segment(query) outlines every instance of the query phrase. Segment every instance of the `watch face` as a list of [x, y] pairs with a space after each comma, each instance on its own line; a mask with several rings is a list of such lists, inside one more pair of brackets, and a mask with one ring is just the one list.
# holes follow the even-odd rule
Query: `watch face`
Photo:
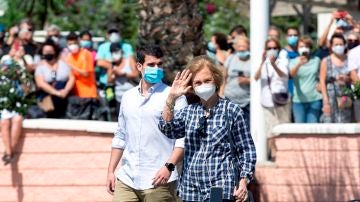
[[175, 165], [171, 163], [166, 163], [165, 165], [169, 171], [174, 171], [175, 167]]

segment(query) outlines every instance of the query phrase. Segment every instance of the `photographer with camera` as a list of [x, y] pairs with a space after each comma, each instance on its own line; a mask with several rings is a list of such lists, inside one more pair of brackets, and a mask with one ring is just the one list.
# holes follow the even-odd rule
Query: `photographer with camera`
[[311, 38], [307, 37], [303, 37], [299, 40], [297, 49], [299, 54], [299, 56], [290, 62], [289, 66], [290, 68], [290, 74], [293, 79], [294, 83], [294, 90], [292, 100], [292, 107], [294, 118], [295, 123], [318, 123], [321, 113], [322, 99], [322, 95], [318, 91], [314, 90], [318, 82], [318, 73], [320, 65], [320, 58], [315, 56], [311, 56], [311, 51], [313, 44]]

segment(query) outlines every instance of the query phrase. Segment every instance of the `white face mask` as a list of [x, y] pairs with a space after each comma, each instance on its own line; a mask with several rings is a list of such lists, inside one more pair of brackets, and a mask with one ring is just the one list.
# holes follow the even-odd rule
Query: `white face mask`
[[194, 88], [195, 92], [195, 94], [201, 98], [202, 99], [206, 101], [215, 93], [216, 88], [214, 84], [203, 84]]
[[113, 61], [117, 61], [121, 59], [122, 58], [122, 54], [120, 50], [119, 52], [114, 52], [112, 53], [112, 57]]
[[120, 35], [117, 33], [111, 33], [109, 37], [110, 42], [112, 43], [116, 43], [120, 41], [121, 39]]
[[71, 52], [72, 53], [77, 53], [78, 52], [80, 48], [78, 44], [72, 44], [68, 46], [68, 48]]
[[307, 47], [300, 47], [298, 50], [299, 55], [302, 56], [304, 54], [309, 54], [310, 53], [310, 49]]
[[332, 51], [337, 55], [343, 55], [345, 51], [345, 46], [341, 45], [337, 45], [332, 47]]
[[266, 53], [267, 58], [274, 57], [276, 57], [274, 58], [278, 57], [279, 50], [271, 49], [272, 50], [267, 50]]

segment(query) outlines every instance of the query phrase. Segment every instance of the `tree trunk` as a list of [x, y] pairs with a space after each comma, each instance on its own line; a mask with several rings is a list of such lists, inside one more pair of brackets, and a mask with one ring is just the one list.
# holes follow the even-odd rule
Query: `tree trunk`
[[204, 44], [202, 26], [203, 28], [203, 20], [200, 14], [197, 0], [185, 0], [181, 1], [175, 0], [139, 0], [140, 8], [139, 46], [150, 43], [159, 44], [165, 54], [164, 61], [164, 66], [167, 76], [166, 81], [171, 81], [175, 72], [184, 68], [187, 63], [195, 56], [200, 55], [203, 51]]

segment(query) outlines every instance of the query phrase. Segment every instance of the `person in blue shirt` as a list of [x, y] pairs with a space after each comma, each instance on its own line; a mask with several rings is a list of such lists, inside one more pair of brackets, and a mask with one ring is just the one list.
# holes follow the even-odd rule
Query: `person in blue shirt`
[[110, 25], [108, 29], [107, 34], [108, 41], [105, 42], [98, 47], [98, 49], [96, 57], [96, 65], [102, 69], [100, 69], [99, 78], [99, 83], [105, 85], [106, 87], [110, 81], [111, 83], [110, 77], [111, 73], [112, 63], [113, 62], [111, 53], [110, 48], [111, 43], [119, 43], [121, 46], [123, 57], [135, 61], [134, 56], [134, 52], [132, 46], [129, 44], [124, 42], [121, 37], [119, 30], [116, 26], [112, 25]]

